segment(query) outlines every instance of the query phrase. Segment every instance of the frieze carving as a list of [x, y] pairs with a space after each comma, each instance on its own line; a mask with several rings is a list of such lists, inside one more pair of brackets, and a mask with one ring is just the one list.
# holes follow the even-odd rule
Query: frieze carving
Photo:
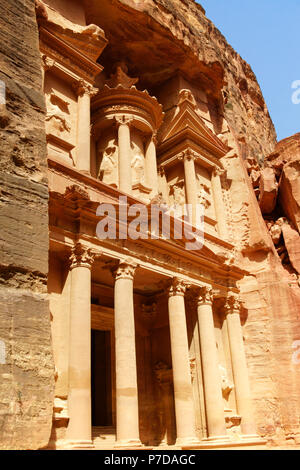
[[133, 280], [134, 276], [137, 266], [138, 265], [131, 260], [124, 260], [126, 261], [122, 261], [117, 265], [112, 267], [111, 270], [116, 282], [118, 279], [128, 279]]
[[70, 269], [73, 269], [79, 267], [86, 267], [91, 268], [92, 265], [94, 261], [97, 256], [100, 256], [100, 253], [97, 253], [93, 250], [84, 246], [81, 242], [75, 244], [75, 245], [72, 249], [72, 253], [70, 257]]

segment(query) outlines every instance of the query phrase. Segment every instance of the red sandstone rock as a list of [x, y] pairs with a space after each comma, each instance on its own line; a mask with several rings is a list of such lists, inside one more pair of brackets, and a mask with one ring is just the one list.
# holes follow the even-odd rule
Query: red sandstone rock
[[271, 168], [266, 168], [261, 171], [260, 186], [260, 192], [259, 203], [262, 214], [268, 214], [272, 213], [275, 207], [276, 203], [277, 196], [278, 186], [276, 179], [274, 170]]
[[288, 224], [282, 224], [282, 231], [285, 244], [289, 257], [291, 263], [294, 269], [300, 274], [300, 237], [299, 233]]

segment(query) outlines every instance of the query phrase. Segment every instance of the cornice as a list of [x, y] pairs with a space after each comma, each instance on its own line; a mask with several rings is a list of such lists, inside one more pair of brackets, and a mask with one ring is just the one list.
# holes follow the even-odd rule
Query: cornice
[[74, 79], [83, 78], [92, 84], [98, 74], [102, 72], [103, 67], [97, 63], [91, 60], [79, 51], [65, 42], [43, 27], [40, 27], [40, 51], [54, 61], [53, 70], [65, 75], [66, 79]]

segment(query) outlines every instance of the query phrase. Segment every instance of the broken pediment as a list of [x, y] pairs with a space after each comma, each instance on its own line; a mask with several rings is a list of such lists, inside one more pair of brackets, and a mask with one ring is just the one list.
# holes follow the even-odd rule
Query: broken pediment
[[197, 145], [204, 148], [212, 153], [216, 157], [220, 158], [228, 152], [228, 148], [207, 126], [197, 110], [197, 103], [191, 91], [185, 89], [180, 91], [176, 111], [173, 117], [161, 132], [160, 140], [162, 147], [167, 147], [172, 141], [172, 145], [186, 139], [192, 140]]

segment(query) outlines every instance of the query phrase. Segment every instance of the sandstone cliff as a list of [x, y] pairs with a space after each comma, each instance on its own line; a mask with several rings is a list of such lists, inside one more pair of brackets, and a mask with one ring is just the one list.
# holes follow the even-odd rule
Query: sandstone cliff
[[37, 27], [33, 0], [8, 0], [0, 5], [0, 79], [6, 86], [6, 104], [0, 104], [0, 178], [1, 182], [0, 201], [1, 211], [0, 300], [0, 346], [1, 350], [0, 371], [0, 440], [2, 449], [38, 449], [47, 444], [51, 427], [53, 403], [53, 364], [50, 331], [50, 319], [47, 294], [48, 250], [48, 193], [46, 173], [46, 147], [44, 121], [44, 107]]

